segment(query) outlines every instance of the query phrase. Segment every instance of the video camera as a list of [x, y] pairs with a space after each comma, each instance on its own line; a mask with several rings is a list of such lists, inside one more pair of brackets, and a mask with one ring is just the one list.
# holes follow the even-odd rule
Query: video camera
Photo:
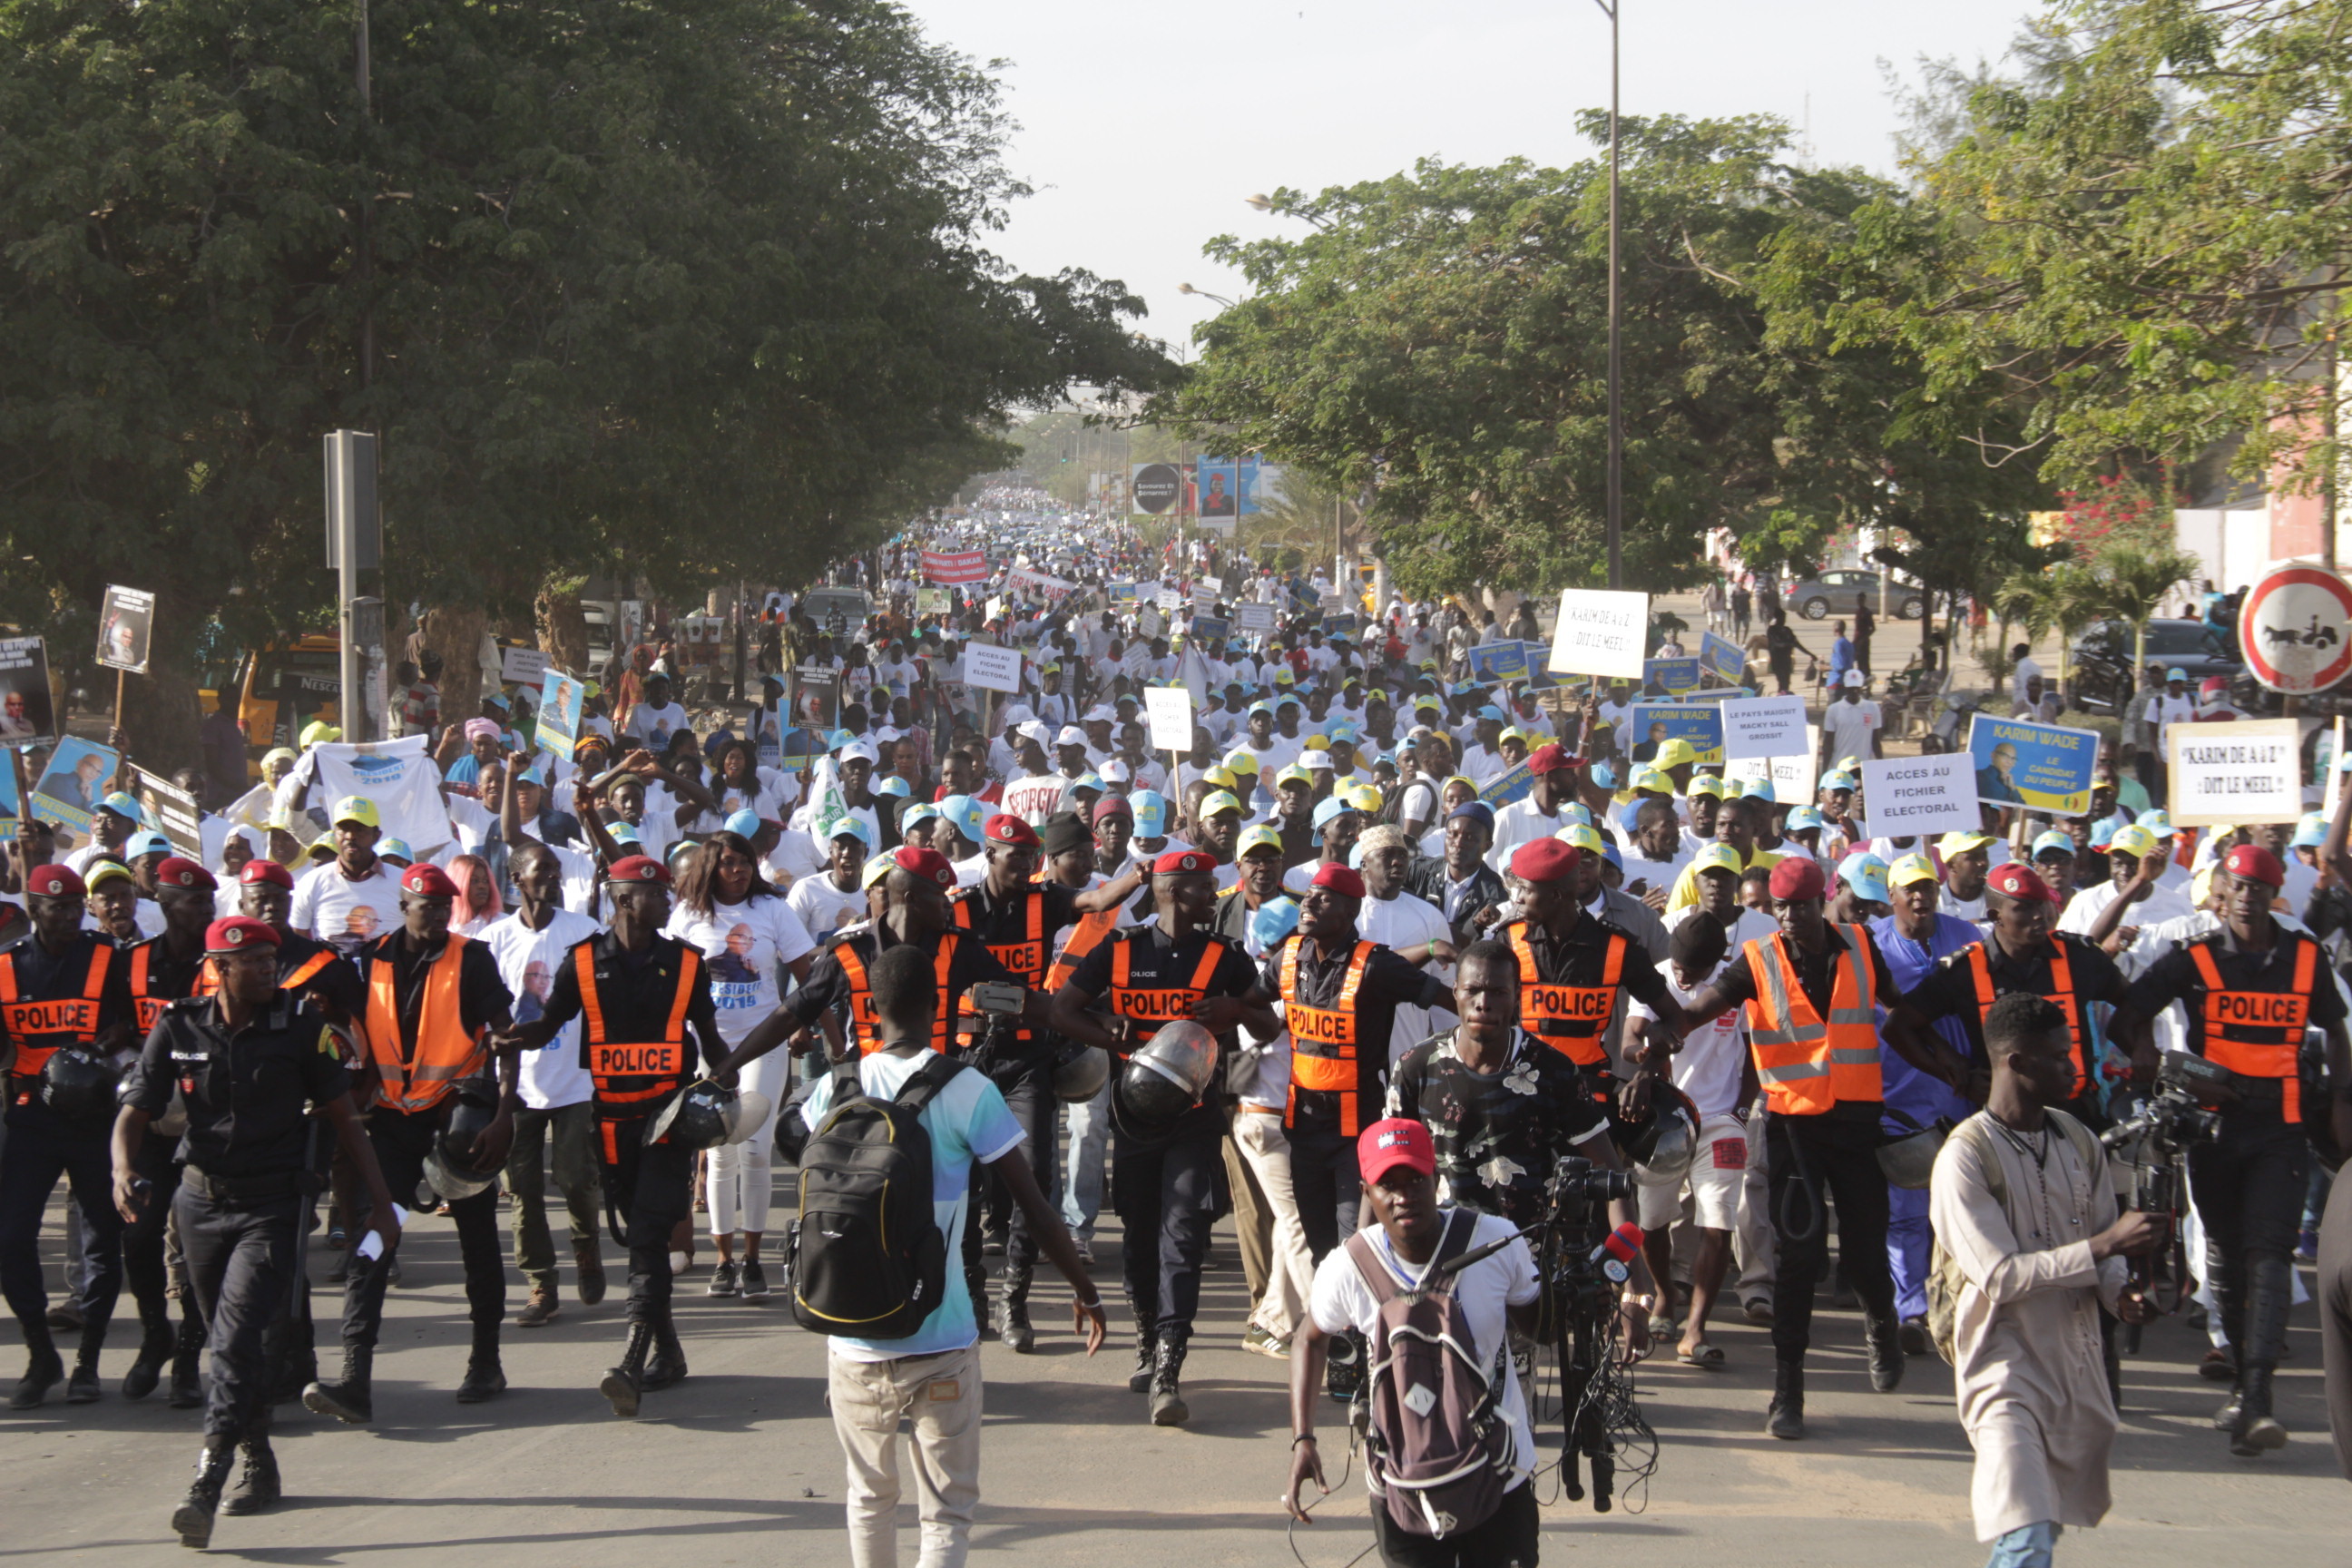
[[[2170, 1223], [2167, 1243], [2158, 1252], [2130, 1260], [2128, 1278], [2158, 1311], [2168, 1314], [2179, 1309], [2190, 1273], [2180, 1224], [2186, 1189], [2186, 1158], [2191, 1147], [2217, 1140], [2221, 1131], [2221, 1114], [2212, 1102], [2230, 1096], [2231, 1073], [2202, 1057], [2185, 1051], [2166, 1052], [2158, 1070], [2154, 1095], [2140, 1101], [2135, 1112], [2101, 1133], [2102, 1143], [2133, 1173], [2129, 1209], [2165, 1215]], [[2137, 1354], [2142, 1324], [2126, 1324], [2123, 1335], [2123, 1352]]]

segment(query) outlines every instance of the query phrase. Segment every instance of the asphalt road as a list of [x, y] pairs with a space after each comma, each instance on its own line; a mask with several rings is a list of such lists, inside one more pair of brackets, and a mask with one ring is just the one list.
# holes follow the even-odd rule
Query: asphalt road
[[[451, 1560], [639, 1568], [649, 1552], [696, 1564], [845, 1563], [842, 1463], [824, 1409], [824, 1348], [782, 1307], [708, 1300], [708, 1246], [680, 1296], [679, 1321], [693, 1374], [625, 1424], [593, 1390], [622, 1338], [619, 1294], [591, 1310], [570, 1301], [551, 1327], [506, 1332], [509, 1394], [484, 1406], [453, 1403], [467, 1343], [454, 1230], [428, 1217], [409, 1231], [404, 1287], [392, 1292], [376, 1373], [376, 1425], [357, 1430], [281, 1405], [278, 1442], [289, 1499], [269, 1516], [220, 1521], [213, 1552], [269, 1563], [401, 1565]], [[1654, 1364], [1640, 1373], [1641, 1401], [1662, 1442], [1657, 1476], [1633, 1506], [1601, 1516], [1559, 1499], [1545, 1507], [1544, 1560], [1819, 1567], [1981, 1563], [1968, 1521], [1969, 1458], [1940, 1362], [1916, 1359], [1897, 1393], [1869, 1392], [1857, 1313], [1819, 1314], [1806, 1441], [1784, 1445], [1761, 1434], [1770, 1367], [1766, 1331], [1735, 1321], [1711, 1331], [1730, 1359], [1721, 1373]], [[1287, 1461], [1285, 1368], [1238, 1350], [1244, 1288], [1229, 1230], [1221, 1228], [1186, 1384], [1192, 1424], [1155, 1430], [1125, 1384], [1131, 1328], [1115, 1304], [1111, 1345], [1089, 1362], [1072, 1333], [1051, 1327], [1027, 1359], [991, 1344], [978, 1560], [1155, 1566], [1293, 1563], [1277, 1503]], [[2311, 1309], [2297, 1308], [2278, 1405], [2294, 1441], [2263, 1460], [2232, 1460], [2205, 1423], [2220, 1394], [2193, 1374], [2202, 1341], [2172, 1321], [2150, 1332], [2147, 1357], [2126, 1364], [2126, 1426], [2116, 1453], [2116, 1509], [2103, 1528], [2066, 1539], [2061, 1559], [2073, 1565], [2206, 1562], [2275, 1568], [2345, 1562], [2346, 1493], [2326, 1439]], [[186, 1560], [165, 1524], [197, 1451], [195, 1414], [119, 1398], [131, 1336], [118, 1324], [100, 1404], [0, 1415], [0, 1556], [116, 1568]], [[1339, 1568], [1370, 1542], [1353, 1476], [1296, 1543], [1308, 1568]], [[1116, 1304], [1118, 1231], [1107, 1214], [1096, 1274]], [[1068, 1291], [1057, 1279], [1036, 1292], [1040, 1324], [1066, 1323]], [[902, 1509], [901, 1560], [915, 1561], [912, 1500]], [[44, 1237], [53, 1283], [61, 1245], [54, 1226]], [[326, 1331], [340, 1297], [320, 1291]]]

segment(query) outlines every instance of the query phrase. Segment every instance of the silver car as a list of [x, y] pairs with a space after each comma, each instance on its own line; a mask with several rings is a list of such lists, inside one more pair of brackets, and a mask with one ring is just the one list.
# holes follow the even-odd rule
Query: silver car
[[[1784, 586], [1781, 599], [1788, 612], [1815, 622], [1835, 615], [1851, 617], [1858, 596], [1866, 598], [1874, 615], [1881, 614], [1882, 574], [1867, 570], [1831, 570]], [[1925, 595], [1917, 586], [1897, 583], [1893, 587], [1892, 613], [1896, 619], [1917, 620], [1925, 610]]]

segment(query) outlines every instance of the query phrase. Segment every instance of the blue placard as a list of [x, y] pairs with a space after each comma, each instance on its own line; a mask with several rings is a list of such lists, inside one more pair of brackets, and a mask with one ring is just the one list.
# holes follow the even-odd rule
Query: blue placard
[[1979, 715], [1973, 718], [1969, 740], [1980, 804], [2024, 806], [2072, 816], [2086, 813], [2100, 738], [2095, 731]]
[[1226, 639], [1230, 635], [1230, 623], [1227, 618], [1206, 616], [1195, 616], [1191, 621], [1191, 635], [1195, 642]]
[[1712, 631], [1702, 634], [1698, 658], [1706, 671], [1733, 685], [1742, 684], [1745, 679], [1746, 655], [1739, 646]]
[[1477, 645], [1467, 650], [1466, 658], [1472, 679], [1482, 682], [1491, 682], [1525, 679], [1529, 672], [1526, 644], [1515, 641]]
[[1716, 763], [1723, 761], [1723, 731], [1720, 709], [1713, 704], [1675, 704], [1645, 703], [1634, 705], [1626, 733], [1619, 738], [1620, 749], [1630, 756], [1634, 746], [1652, 740], [1684, 740], [1695, 749], [1698, 763]]
[[1132, 604], [1138, 600], [1137, 585], [1131, 582], [1114, 582], [1107, 584], [1107, 592], [1109, 602], [1116, 604]]
[[1702, 662], [1697, 657], [1645, 660], [1643, 670], [1644, 687], [1654, 686], [1671, 694], [1678, 695], [1696, 689], [1701, 684]]
[[1480, 788], [1476, 798], [1492, 807], [1498, 808], [1527, 796], [1531, 789], [1533, 774], [1528, 763], [1523, 762], [1507, 769]]

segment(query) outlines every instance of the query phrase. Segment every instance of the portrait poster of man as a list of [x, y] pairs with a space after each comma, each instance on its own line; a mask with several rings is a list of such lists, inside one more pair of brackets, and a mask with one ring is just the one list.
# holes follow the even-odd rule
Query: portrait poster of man
[[102, 601], [97, 661], [101, 666], [134, 673], [145, 673], [149, 664], [154, 600], [153, 594], [121, 586], [108, 586]]
[[0, 639], [0, 743], [21, 746], [46, 743], [55, 739], [54, 705], [43, 638]]

